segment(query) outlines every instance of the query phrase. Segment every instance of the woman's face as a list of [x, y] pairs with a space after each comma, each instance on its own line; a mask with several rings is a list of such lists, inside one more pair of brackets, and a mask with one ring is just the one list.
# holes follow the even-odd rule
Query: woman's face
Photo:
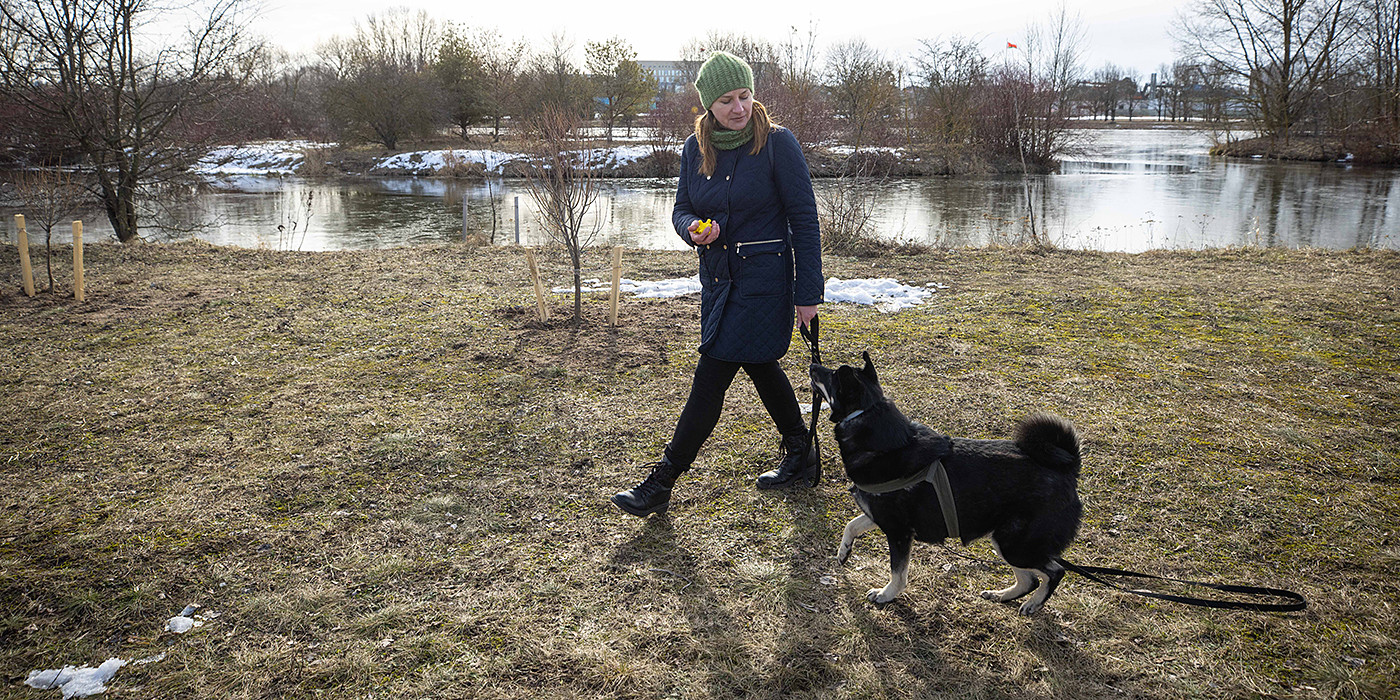
[[741, 130], [746, 126], [752, 114], [752, 92], [746, 87], [728, 92], [718, 98], [710, 107], [711, 112], [723, 128], [736, 131]]

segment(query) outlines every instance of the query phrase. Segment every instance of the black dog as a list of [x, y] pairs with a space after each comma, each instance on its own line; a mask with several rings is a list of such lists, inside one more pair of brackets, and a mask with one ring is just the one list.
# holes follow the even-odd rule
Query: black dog
[[[1002, 591], [983, 591], [983, 597], [1000, 603], [1036, 593], [1019, 608], [1023, 616], [1037, 612], [1066, 573], [1056, 559], [1077, 533], [1082, 507], [1075, 488], [1080, 467], [1080, 442], [1071, 423], [1050, 414], [1034, 414], [1019, 425], [1014, 440], [980, 440], [951, 438], [907, 419], [883, 393], [868, 352], [864, 354], [864, 369], [842, 366], [834, 371], [813, 363], [810, 369], [812, 381], [831, 407], [831, 418], [847, 473], [856, 485], [851, 491], [862, 513], [846, 526], [837, 557], [844, 564], [856, 537], [877, 527], [887, 535], [891, 559], [891, 581], [882, 589], [872, 589], [867, 597], [878, 605], [890, 602], [905, 589], [912, 541], [940, 542], [955, 532], [964, 544], [988, 535], [1002, 558], [1014, 568], [1015, 584]], [[947, 523], [936, 484], [936, 462], [941, 461], [951, 496]]]

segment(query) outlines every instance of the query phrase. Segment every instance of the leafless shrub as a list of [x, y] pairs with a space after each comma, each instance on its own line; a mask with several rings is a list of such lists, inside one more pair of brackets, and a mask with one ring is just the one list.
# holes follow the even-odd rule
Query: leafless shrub
[[823, 248], [829, 252], [841, 254], [860, 254], [872, 244], [876, 232], [873, 223], [877, 199], [883, 185], [888, 179], [889, 165], [873, 158], [862, 158], [859, 152], [847, 160], [844, 173], [829, 183], [817, 196], [818, 209]]
[[295, 198], [296, 209], [283, 211], [281, 223], [277, 225], [278, 237], [277, 250], [301, 250], [314, 212], [313, 206], [315, 195], [315, 189], [309, 188]]
[[951, 158], [959, 158], [972, 149], [978, 120], [977, 109], [981, 102], [979, 95], [985, 88], [989, 71], [989, 62], [974, 39], [955, 36], [947, 39], [925, 40], [921, 51], [915, 58], [915, 76], [924, 87], [918, 111], [920, 130], [928, 147]]
[[653, 138], [653, 152], [673, 151], [679, 148], [694, 131], [695, 120], [700, 111], [699, 100], [692, 88], [681, 92], [667, 93], [660, 98], [651, 113], [651, 123]]
[[486, 175], [486, 168], [483, 163], [471, 160], [458, 154], [455, 150], [450, 150], [443, 156], [443, 165], [437, 172], [438, 176], [462, 179], [483, 179]]
[[296, 170], [298, 175], [304, 177], [317, 177], [330, 176], [337, 173], [337, 169], [327, 161], [331, 148], [308, 148], [303, 151], [303, 160]]

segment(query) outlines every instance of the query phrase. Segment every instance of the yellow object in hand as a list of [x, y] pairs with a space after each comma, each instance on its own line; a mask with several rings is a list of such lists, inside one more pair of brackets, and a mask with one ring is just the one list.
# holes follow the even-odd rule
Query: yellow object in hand
[[702, 220], [697, 228], [697, 232], [702, 234], [706, 232], [708, 228], [712, 226], [713, 222], [710, 220]]

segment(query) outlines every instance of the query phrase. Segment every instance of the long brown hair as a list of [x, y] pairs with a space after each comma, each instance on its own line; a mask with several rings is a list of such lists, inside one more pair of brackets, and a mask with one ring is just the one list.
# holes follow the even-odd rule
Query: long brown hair
[[[711, 177], [714, 173], [717, 161], [717, 152], [711, 141], [711, 135], [717, 127], [717, 120], [710, 111], [708, 111], [696, 118], [695, 133], [702, 158], [699, 173]], [[765, 106], [760, 102], [754, 99], [751, 118], [754, 124], [753, 148], [749, 151], [751, 155], [757, 155], [765, 145], [769, 134], [779, 126], [770, 117]]]

